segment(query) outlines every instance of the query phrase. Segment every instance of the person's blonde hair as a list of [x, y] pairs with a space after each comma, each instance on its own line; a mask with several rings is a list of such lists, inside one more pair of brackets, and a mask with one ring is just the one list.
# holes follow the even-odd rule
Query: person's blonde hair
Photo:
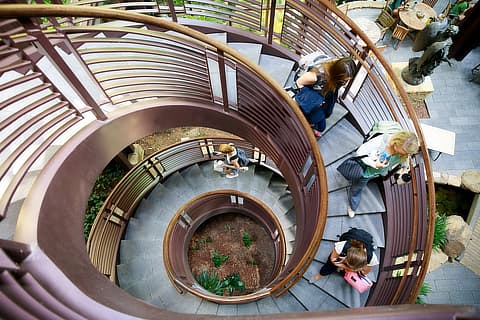
[[399, 155], [402, 160], [403, 161], [407, 160], [408, 156], [417, 153], [419, 148], [419, 144], [418, 139], [415, 133], [407, 131], [399, 131], [391, 136], [389, 143], [393, 146], [403, 149], [407, 154], [405, 155]]
[[[325, 74], [325, 83], [322, 90], [322, 95], [325, 96], [329, 92], [333, 92], [342, 85], [343, 85], [346, 80], [353, 77], [355, 72], [355, 64], [352, 58], [348, 57], [343, 58], [330, 60], [324, 63], [323, 66]], [[314, 71], [317, 72], [318, 68]]]
[[352, 271], [358, 271], [368, 263], [367, 258], [367, 254], [365, 246], [361, 241], [357, 240], [350, 240], [351, 247], [347, 249], [347, 254], [345, 259], [345, 263], [347, 267], [352, 269]]
[[218, 152], [225, 153], [230, 153], [234, 151], [235, 150], [233, 146], [229, 144], [220, 144], [218, 150], [220, 151]]

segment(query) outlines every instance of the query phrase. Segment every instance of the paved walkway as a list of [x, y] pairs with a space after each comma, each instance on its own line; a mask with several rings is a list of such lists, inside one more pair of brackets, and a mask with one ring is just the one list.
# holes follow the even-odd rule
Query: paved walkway
[[[430, 115], [430, 119], [420, 119], [422, 123], [448, 130], [456, 133], [455, 150], [454, 155], [442, 154], [437, 160], [432, 162], [433, 172], [444, 173], [460, 177], [465, 170], [475, 169], [480, 171], [480, 84], [470, 82], [472, 68], [480, 63], [480, 48], [476, 47], [463, 61], [451, 60], [451, 67], [447, 63], [443, 63], [435, 69], [431, 77], [434, 88], [434, 92], [425, 100]], [[433, 271], [427, 274], [425, 282], [429, 284], [432, 290], [424, 299], [425, 303], [442, 304], [466, 304], [480, 306], [480, 273], [476, 274], [473, 269], [479, 270], [479, 268], [470, 269], [466, 266], [480, 265], [480, 256], [475, 254], [465, 254], [465, 266], [461, 262], [445, 263]], [[408, 36], [397, 50], [393, 49], [389, 39], [390, 34], [388, 32], [383, 42], [389, 46], [382, 52], [390, 63], [397, 62], [407, 62], [412, 57], [421, 56], [422, 52], [415, 52], [411, 50], [413, 42]], [[366, 17], [374, 21], [380, 11], [373, 9], [358, 9], [347, 12], [350, 17]], [[475, 229], [474, 239], [480, 239], [480, 233], [479, 220]]]

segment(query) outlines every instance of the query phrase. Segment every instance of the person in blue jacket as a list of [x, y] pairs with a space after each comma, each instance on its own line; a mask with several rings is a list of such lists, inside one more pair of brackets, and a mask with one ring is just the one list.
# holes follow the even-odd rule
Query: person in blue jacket
[[295, 95], [295, 99], [312, 127], [317, 138], [321, 136], [321, 132], [326, 128], [326, 119], [332, 114], [334, 106], [337, 100], [339, 88], [353, 78], [356, 68], [354, 61], [349, 57], [337, 59], [332, 59], [312, 68], [297, 79], [296, 84], [299, 89], [298, 93]]

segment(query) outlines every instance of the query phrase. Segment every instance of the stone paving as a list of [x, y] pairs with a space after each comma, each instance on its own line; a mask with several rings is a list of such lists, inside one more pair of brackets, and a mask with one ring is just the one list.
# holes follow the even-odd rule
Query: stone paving
[[[442, 154], [436, 161], [432, 161], [432, 168], [435, 173], [459, 178], [464, 171], [473, 169], [480, 170], [480, 110], [480, 85], [470, 81], [472, 74], [471, 70], [480, 63], [480, 48], [478, 47], [466, 56], [462, 61], [450, 60], [451, 66], [447, 63], [443, 63], [435, 69], [430, 77], [435, 91], [426, 98], [426, 105], [431, 118], [420, 119], [421, 123], [452, 131], [456, 134], [454, 155]], [[440, 304], [464, 304], [480, 306], [480, 274], [478, 267], [470, 269], [460, 262], [445, 263], [426, 275], [425, 282], [429, 284], [432, 290], [424, 299], [425, 303]], [[408, 36], [396, 51], [394, 50], [388, 32], [382, 43], [388, 45], [383, 52], [388, 62], [408, 62], [410, 57], [421, 56], [422, 52], [415, 52], [411, 50], [413, 42]], [[374, 9], [349, 10], [348, 17], [366, 17], [373, 20], [378, 16], [379, 11]], [[467, 266], [480, 265], [480, 256], [469, 255]], [[480, 239], [480, 228], [477, 222], [472, 239]], [[439, 13], [439, 8], [448, 3], [444, 0], [439, 0], [435, 8]], [[473, 247], [471, 243], [467, 248]]]

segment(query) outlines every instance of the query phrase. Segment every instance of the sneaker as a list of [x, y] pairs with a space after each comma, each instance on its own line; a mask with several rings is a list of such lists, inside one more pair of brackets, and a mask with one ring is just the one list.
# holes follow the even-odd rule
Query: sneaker
[[351, 209], [350, 205], [347, 205], [347, 212], [349, 217], [352, 218], [355, 216], [355, 211], [352, 209]]
[[226, 174], [226, 176], [225, 177], [230, 179], [233, 178], [234, 178], [238, 177], [238, 173], [233, 173], [235, 174]]
[[321, 132], [316, 130], [314, 130], [314, 134], [317, 139], [321, 137]]

